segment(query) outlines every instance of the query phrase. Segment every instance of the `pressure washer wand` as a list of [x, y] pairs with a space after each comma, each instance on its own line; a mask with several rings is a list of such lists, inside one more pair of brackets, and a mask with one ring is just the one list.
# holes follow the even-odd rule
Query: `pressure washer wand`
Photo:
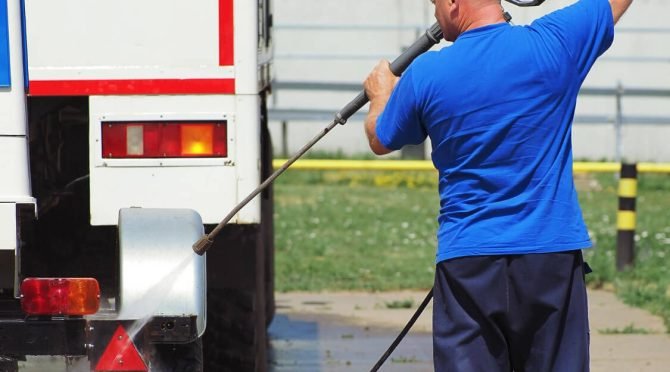
[[[418, 39], [406, 50], [391, 63], [390, 68], [395, 76], [400, 76], [415, 58], [428, 50], [434, 45], [440, 42], [443, 36], [439, 24], [435, 23]], [[341, 124], [345, 124], [348, 118], [365, 105], [369, 100], [363, 90], [360, 94], [340, 110], [335, 116], [335, 122]]]
[[[338, 124], [344, 125], [349, 118], [366, 104], [369, 100], [364, 91], [363, 91], [350, 102], [335, 114], [334, 120], [272, 174], [254, 190], [243, 200], [233, 208], [213, 230], [199, 239], [192, 247], [195, 253], [202, 255], [211, 247], [214, 239], [227, 223], [245, 206], [255, 197], [266, 188], [280, 175], [286, 170]], [[400, 76], [415, 58], [428, 50], [442, 39], [442, 33], [438, 23], [435, 23], [418, 39], [390, 64], [390, 69], [396, 76]]]

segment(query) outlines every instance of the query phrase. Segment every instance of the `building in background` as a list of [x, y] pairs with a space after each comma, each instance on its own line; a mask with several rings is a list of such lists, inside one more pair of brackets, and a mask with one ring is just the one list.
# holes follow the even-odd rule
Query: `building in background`
[[[276, 82], [270, 113], [271, 126], [276, 154], [295, 151], [328, 123], [334, 113], [355, 96], [363, 80], [379, 59], [393, 59], [435, 21], [433, 14], [434, 9], [429, 0], [327, 0], [316, 2], [305, 0], [281, 0], [274, 3], [275, 46], [276, 58], [274, 75]], [[575, 159], [591, 160], [670, 161], [670, 41], [670, 28], [665, 20], [670, 11], [670, 2], [663, 0], [636, 1], [617, 26], [614, 45], [595, 65], [584, 85], [577, 108], [573, 137]], [[316, 151], [339, 152], [351, 155], [369, 153], [363, 133], [362, 118], [359, 114], [344, 126], [336, 128], [315, 147]], [[504, 7], [513, 15], [514, 24], [527, 24], [539, 16], [572, 3], [568, 0], [549, 0], [538, 8], [519, 8], [503, 2]], [[326, 88], [309, 86], [299, 90], [285, 83], [334, 83]], [[442, 42], [438, 47], [447, 47], [450, 43]], [[282, 121], [288, 122], [282, 132]]]

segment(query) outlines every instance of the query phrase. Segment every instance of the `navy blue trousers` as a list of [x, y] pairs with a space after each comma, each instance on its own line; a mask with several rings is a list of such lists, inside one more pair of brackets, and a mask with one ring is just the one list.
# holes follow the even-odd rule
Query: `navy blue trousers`
[[438, 263], [436, 267], [433, 310], [433, 347], [435, 371], [464, 372], [495, 371], [536, 372], [580, 372], [589, 370], [589, 335], [586, 290], [584, 280], [584, 267], [581, 250], [557, 253], [495, 256], [477, 256], [452, 259]]

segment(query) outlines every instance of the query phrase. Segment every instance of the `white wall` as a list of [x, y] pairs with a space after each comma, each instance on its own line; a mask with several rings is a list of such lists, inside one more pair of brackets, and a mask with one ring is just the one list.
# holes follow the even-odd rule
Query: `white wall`
[[[434, 23], [433, 7], [429, 0], [324, 0], [317, 2], [309, 0], [275, 0], [275, 78], [280, 81], [314, 81], [360, 83], [380, 58], [393, 59], [427, 27]], [[619, 83], [625, 88], [653, 88], [670, 90], [670, 29], [666, 20], [670, 10], [670, 2], [666, 0], [637, 0], [617, 26], [614, 45], [595, 65], [584, 85], [589, 87], [615, 88]], [[614, 97], [581, 96], [576, 116], [601, 116], [609, 118], [608, 122], [596, 124], [577, 123], [574, 128], [575, 157], [579, 159], [615, 159], [615, 131], [612, 123], [616, 115], [616, 102]], [[624, 126], [622, 133], [622, 150], [624, 159], [639, 161], [670, 161], [670, 123], [666, 124], [629, 124]], [[335, 113], [354, 96], [356, 92], [300, 92], [275, 90], [272, 107], [283, 108], [323, 109]], [[347, 153], [363, 153], [368, 152], [361, 121], [351, 120], [346, 126], [337, 128], [316, 145], [315, 149], [329, 151], [341, 150]], [[670, 98], [644, 98], [624, 97], [622, 104], [624, 117], [663, 117], [670, 122]], [[543, 14], [574, 2], [567, 0], [547, 0], [542, 6], [535, 8], [519, 8], [505, 3], [505, 8], [511, 13], [516, 24], [526, 24]], [[289, 123], [288, 146], [292, 153], [325, 126], [326, 122], [296, 122]], [[280, 123], [273, 121], [271, 125], [276, 151], [281, 151]], [[655, 32], [640, 32], [642, 28], [651, 29]], [[311, 28], [297, 26], [316, 26]]]

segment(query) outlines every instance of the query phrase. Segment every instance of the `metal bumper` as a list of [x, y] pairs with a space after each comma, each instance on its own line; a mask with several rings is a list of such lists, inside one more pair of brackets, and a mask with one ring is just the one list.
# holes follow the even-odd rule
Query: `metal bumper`
[[12, 355], [16, 356], [31, 355], [86, 355], [85, 343], [86, 337], [85, 331], [86, 327], [86, 320], [81, 319], [33, 319], [29, 320], [21, 319], [6, 319], [0, 320], [0, 355]]

